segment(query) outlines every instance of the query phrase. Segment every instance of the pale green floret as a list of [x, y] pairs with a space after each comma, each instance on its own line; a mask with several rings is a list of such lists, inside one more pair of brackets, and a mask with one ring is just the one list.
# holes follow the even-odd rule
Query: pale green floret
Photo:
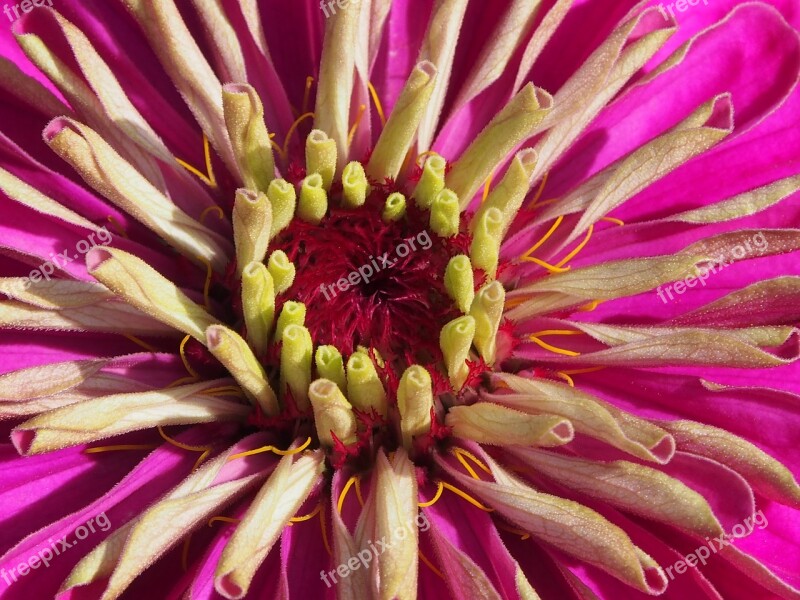
[[425, 160], [420, 179], [413, 193], [413, 197], [418, 207], [424, 210], [428, 210], [437, 196], [445, 187], [445, 182], [446, 160], [438, 154], [429, 157]]
[[476, 325], [474, 343], [485, 362], [490, 366], [494, 363], [496, 355], [496, 338], [502, 318], [505, 301], [505, 290], [501, 282], [495, 281], [481, 288], [472, 304], [470, 315], [474, 318]]
[[275, 286], [275, 293], [280, 294], [289, 289], [294, 281], [296, 272], [294, 264], [289, 260], [287, 255], [281, 250], [277, 250], [272, 252], [268, 261], [268, 269], [273, 278]]
[[246, 84], [226, 84], [222, 91], [222, 106], [224, 119], [237, 164], [241, 172], [245, 187], [254, 191], [266, 192], [274, 176], [274, 158], [268, 131], [266, 127], [262, 102], [254, 89]]
[[303, 303], [292, 301], [287, 301], [284, 305], [278, 318], [276, 327], [274, 340], [276, 343], [281, 341], [286, 328], [291, 325], [304, 325], [306, 316], [306, 307]]
[[397, 393], [398, 407], [401, 417], [400, 423], [404, 446], [409, 449], [414, 436], [424, 435], [430, 431], [431, 423], [431, 411], [433, 403], [432, 378], [426, 369], [418, 365], [412, 365], [406, 369], [400, 380]]
[[503, 233], [503, 213], [497, 208], [490, 208], [484, 212], [474, 231], [473, 239], [470, 248], [470, 257], [475, 268], [481, 269], [491, 278], [495, 278], [499, 259], [499, 254]]
[[432, 205], [430, 219], [430, 228], [440, 237], [452, 237], [458, 234], [460, 221], [460, 211], [458, 198], [454, 192], [446, 188], [437, 195]]
[[335, 383], [343, 393], [346, 391], [346, 380], [342, 355], [335, 346], [329, 345], [318, 346], [315, 357], [317, 371], [320, 377], [327, 379]]
[[324, 378], [314, 381], [309, 388], [309, 396], [314, 414], [314, 420], [319, 440], [324, 445], [331, 447], [335, 445], [333, 434], [342, 442], [347, 445], [351, 444], [356, 441], [357, 422], [351, 406], [340, 389], [333, 381]]
[[367, 172], [373, 180], [380, 182], [390, 179], [396, 179], [404, 163], [406, 156], [414, 141], [418, 128], [433, 93], [437, 72], [436, 66], [430, 61], [422, 61], [415, 66], [397, 100], [389, 118], [383, 129], [366, 168]]
[[242, 188], [236, 191], [232, 219], [237, 265], [237, 273], [240, 277], [246, 265], [252, 262], [262, 262], [266, 256], [269, 242], [272, 223], [272, 208], [267, 196], [263, 193]]
[[242, 281], [242, 301], [243, 313], [247, 331], [247, 340], [259, 356], [263, 356], [267, 350], [269, 338], [275, 320], [275, 296], [273, 279], [265, 265], [260, 262], [253, 262], [244, 267]]
[[326, 214], [328, 207], [328, 200], [327, 193], [324, 188], [322, 176], [318, 173], [313, 173], [305, 178], [301, 183], [300, 194], [300, 198], [297, 211], [298, 217], [302, 220], [314, 224], [318, 224]]
[[283, 179], [275, 179], [269, 185], [267, 192], [272, 208], [272, 222], [270, 232], [270, 237], [272, 238], [289, 225], [294, 216], [297, 202], [297, 196], [295, 188], [292, 184]]
[[474, 296], [474, 278], [472, 266], [469, 258], [465, 255], [457, 255], [450, 259], [445, 272], [444, 283], [449, 295], [454, 301], [462, 313], [466, 314], [469, 312]]
[[269, 383], [264, 369], [254, 355], [249, 345], [237, 333], [222, 325], [212, 325], [205, 330], [205, 342], [208, 349], [231, 374], [249, 399], [260, 407], [267, 416], [275, 416], [278, 412], [278, 405], [276, 396]]
[[289, 324], [283, 333], [282, 340], [280, 366], [281, 390], [289, 390], [297, 405], [298, 409], [302, 411], [308, 409], [308, 389], [311, 382], [311, 372], [313, 348], [312, 338], [307, 328], [294, 324]]
[[329, 191], [335, 174], [337, 162], [337, 149], [335, 141], [329, 138], [325, 132], [320, 130], [312, 130], [307, 138], [306, 147], [306, 169], [308, 174], [318, 173], [322, 177], [323, 187], [326, 191]]
[[440, 334], [440, 345], [451, 384], [455, 391], [460, 391], [469, 375], [469, 369], [467, 361], [476, 330], [476, 323], [474, 318], [470, 316], [464, 316], [453, 320], [445, 325]]
[[356, 161], [352, 161], [345, 166], [342, 176], [343, 194], [343, 205], [349, 208], [355, 208], [363, 205], [370, 190], [368, 182], [364, 168], [362, 164]]
[[366, 353], [356, 351], [347, 362], [347, 397], [351, 404], [359, 410], [367, 412], [374, 408], [382, 416], [387, 416], [387, 402], [385, 390], [372, 361]]
[[406, 198], [402, 193], [396, 192], [391, 194], [390, 194], [385, 203], [382, 218], [384, 222], [388, 222], [397, 221], [404, 217], [406, 212]]

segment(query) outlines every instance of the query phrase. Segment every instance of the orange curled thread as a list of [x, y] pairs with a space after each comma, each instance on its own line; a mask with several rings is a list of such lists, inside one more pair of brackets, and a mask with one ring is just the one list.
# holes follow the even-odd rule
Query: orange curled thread
[[193, 467], [192, 471], [195, 471], [208, 457], [211, 453], [213, 449], [211, 446], [190, 446], [177, 441], [166, 434], [163, 430], [162, 426], [158, 426], [157, 428], [162, 438], [172, 445], [184, 450], [196, 452], [202, 452], [201, 456], [198, 459]]
[[[533, 208], [538, 205], [542, 205], [545, 203], [538, 203], [543, 193], [545, 187], [549, 178], [549, 171], [544, 174], [544, 175], [541, 183], [534, 197], [528, 206], [529, 210]], [[547, 203], [555, 202], [555, 198], [551, 200], [547, 201]]]
[[593, 301], [585, 305], [582, 306], [577, 309], [583, 312], [591, 312], [595, 310], [602, 302], [602, 301], [597, 300], [593, 300]]
[[323, 543], [330, 557], [334, 556], [333, 555], [329, 542], [327, 534], [327, 527], [325, 514], [325, 510], [320, 510], [319, 514], [320, 518], [320, 523], [322, 534]]
[[201, 379], [200, 375], [191, 367], [185, 354], [185, 346], [191, 337], [190, 335], [186, 335], [183, 339], [180, 345], [179, 350], [180, 356], [185, 368], [196, 381]]
[[583, 249], [588, 243], [592, 236], [594, 229], [594, 225], [590, 225], [587, 231], [587, 233], [583, 241], [571, 252], [563, 259], [555, 265], [556, 268], [560, 268], [562, 267], [580, 253]]
[[156, 449], [159, 445], [146, 445], [148, 444], [135, 445], [129, 444], [131, 445], [118, 445], [94, 447], [84, 449], [82, 453], [90, 454], [114, 451], [123, 451], [146, 450]]
[[573, 375], [590, 373], [599, 371], [604, 369], [607, 367], [591, 367], [591, 368], [563, 371], [561, 372], [567, 375]]
[[613, 217], [603, 217], [599, 220], [617, 224], [619, 226], [623, 226], [625, 225], [624, 221], [621, 220]]
[[167, 389], [173, 388], [184, 384], [195, 383], [199, 380], [194, 377], [183, 377], [169, 384], [166, 388]]
[[203, 210], [199, 218], [200, 222], [204, 224], [207, 217], [211, 212], [215, 212], [220, 220], [224, 220], [225, 216], [223, 210], [219, 206], [213, 205], [215, 206], [210, 206]]
[[556, 375], [563, 379], [567, 382], [569, 386], [574, 388], [575, 386], [574, 380], [567, 374], [563, 372], [557, 372]]
[[203, 131], [203, 140], [205, 163], [206, 164], [207, 174], [203, 173], [183, 160], [176, 158], [177, 163], [189, 172], [193, 174], [205, 184], [212, 188], [216, 188], [217, 187], [211, 159], [209, 139]]
[[277, 455], [282, 456], [294, 455], [299, 453], [306, 449], [311, 444], [312, 438], [308, 437], [305, 443], [296, 449], [290, 450], [282, 450], [270, 445], [244, 452], [232, 455], [227, 460], [229, 461], [266, 452], [272, 452]]
[[290, 128], [285, 137], [284, 144], [282, 149], [281, 156], [284, 160], [288, 154], [288, 149], [292, 136], [302, 122], [307, 119], [315, 117], [315, 113], [311, 112], [306, 112], [296, 119]]
[[424, 564], [429, 568], [437, 575], [444, 580], [445, 579], [443, 575], [432, 563], [422, 552], [421, 550], [418, 550], [419, 557]]
[[201, 392], [205, 395], [218, 396], [226, 396], [231, 395], [242, 396], [244, 395], [240, 387], [232, 386], [221, 386], [216, 388], [210, 388]]
[[211, 518], [208, 522], [208, 527], [212, 527], [215, 522], [222, 522], [234, 524], [238, 524], [242, 520], [233, 518], [221, 516], [216, 516]]
[[444, 488], [449, 490], [476, 507], [484, 511], [489, 512], [494, 512], [495, 509], [487, 507], [481, 503], [465, 492], [454, 486], [446, 482], [442, 482], [442, 485]]
[[418, 507], [424, 508], [425, 507], [429, 507], [435, 504], [440, 498], [443, 492], [444, 486], [440, 480], [437, 484], [438, 484], [438, 488], [436, 493], [433, 499], [422, 503], [418, 503]]
[[354, 484], [356, 488], [356, 494], [362, 507], [364, 506], [364, 501], [361, 494], [359, 477], [353, 474], [347, 482], [340, 495], [338, 500], [337, 507], [339, 514], [341, 514], [345, 498], [348, 492]]
[[492, 182], [495, 175], [495, 169], [490, 174], [485, 183], [482, 198], [481, 203], [485, 203], [485, 202], [489, 195], [491, 187]]
[[306, 515], [297, 517], [292, 517], [289, 521], [289, 525], [300, 522], [308, 521], [319, 513], [322, 507], [321, 501], [314, 510], [310, 513]]
[[561, 268], [563, 263], [554, 266], [539, 259], [532, 257], [532, 253], [538, 249], [548, 240], [549, 240], [564, 220], [564, 216], [562, 215], [557, 218], [554, 223], [545, 235], [535, 244], [520, 257], [520, 260], [533, 263], [546, 269], [551, 273], [560, 273], [568, 271], [570, 268]]
[[522, 540], [526, 540], [530, 538], [530, 534], [522, 530], [514, 528], [509, 527], [495, 522], [495, 526], [498, 528], [516, 535], [520, 535]]
[[547, 330], [528, 335], [528, 339], [544, 349], [554, 353], [566, 356], [580, 356], [581, 353], [556, 347], [549, 344], [539, 339], [541, 336], [558, 335], [566, 336], [583, 335], [583, 332], [570, 330]]
[[135, 343], [149, 352], [156, 353], [159, 351], [151, 345], [145, 342], [139, 338], [135, 336], [128, 334], [121, 334], [126, 338]]
[[353, 125], [350, 130], [348, 136], [348, 144], [351, 144], [360, 123], [366, 111], [367, 106], [363, 104], [360, 104], [359, 111]]
[[283, 160], [285, 160], [285, 156], [282, 149], [273, 139], [276, 135], [274, 132], [269, 134], [270, 142], [272, 148], [279, 156]]
[[308, 103], [310, 98], [310, 94], [311, 88], [315, 80], [313, 76], [307, 76], [306, 81], [303, 100], [302, 107], [302, 113], [305, 113], [307, 111]]
[[[418, 155], [415, 162], [418, 167], [423, 167], [425, 163], [425, 159], [430, 156], [438, 156], [437, 152], [432, 150], [428, 150]], [[423, 159], [421, 163], [420, 159]]]
[[377, 111], [383, 127], [386, 125], [386, 119], [383, 108], [377, 93], [372, 83], [368, 81], [368, 87]]
[[112, 224], [117, 231], [119, 235], [129, 240], [129, 237], [122, 226], [113, 216], [109, 215], [107, 218], [108, 222]]
[[459, 447], [455, 447], [450, 451], [459, 461], [475, 480], [480, 480], [480, 478], [471, 466], [466, 462], [465, 457], [470, 459], [486, 473], [492, 477], [492, 471], [479, 459], [469, 452]]
[[207, 311], [211, 312], [210, 288], [213, 280], [213, 269], [211, 263], [207, 260], [198, 256], [197, 259], [206, 267], [206, 276], [203, 290], [204, 300], [204, 304]]

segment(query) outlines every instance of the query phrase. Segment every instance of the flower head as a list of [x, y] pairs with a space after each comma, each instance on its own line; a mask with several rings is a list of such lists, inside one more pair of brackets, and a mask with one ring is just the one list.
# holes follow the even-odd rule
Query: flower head
[[125, 0], [96, 6], [25, 7], [0, 60], [6, 111], [24, 105], [31, 113], [0, 127], [0, 181], [5, 255], [0, 324], [8, 352], [0, 381], [0, 415], [9, 423], [0, 501], [13, 522], [0, 569], [10, 597], [429, 598], [799, 597], [800, 554], [791, 539], [800, 499], [795, 468], [799, 282], [786, 255], [800, 246], [799, 232], [774, 226], [797, 220], [796, 85], [800, 71], [800, 23], [790, 10], [764, 3], [702, 5], [683, 24], [679, 7], [579, 2], [358, 1], [273, 3], [164, 0]]

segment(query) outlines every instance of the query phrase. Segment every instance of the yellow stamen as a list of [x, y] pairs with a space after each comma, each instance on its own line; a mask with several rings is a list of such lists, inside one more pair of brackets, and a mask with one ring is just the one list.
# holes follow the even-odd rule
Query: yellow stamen
[[594, 225], [590, 225], [587, 231], [587, 233], [584, 239], [573, 251], [568, 254], [565, 258], [555, 265], [557, 267], [562, 267], [580, 253], [583, 248], [587, 245], [592, 236], [594, 229]]
[[[544, 174], [544, 175], [541, 183], [533, 199], [530, 203], [528, 207], [529, 210], [534, 208], [543, 194], [544, 189], [547, 183], [549, 176], [549, 171]], [[553, 202], [556, 200], [554, 199], [546, 201], [549, 203]], [[544, 203], [538, 204], [543, 205]]]
[[148, 344], [137, 337], [129, 334], [121, 334], [126, 338], [135, 343], [149, 352], [156, 353], [159, 351], [156, 348], [149, 344]]
[[291, 138], [294, 133], [301, 123], [306, 119], [315, 117], [315, 113], [311, 112], [306, 112], [296, 119], [292, 125], [287, 133], [285, 138], [283, 147], [281, 151], [281, 155], [284, 160], [288, 153], [288, 149]]
[[206, 266], [206, 276], [203, 289], [204, 301], [205, 307], [207, 311], [211, 312], [210, 288], [213, 280], [213, 268], [211, 264], [208, 260], [198, 256], [197, 259]]
[[418, 550], [419, 556], [422, 562], [427, 566], [437, 575], [444, 580], [445, 580], [443, 575], [431, 562], [422, 552], [421, 550]]
[[339, 514], [341, 514], [344, 501], [347, 494], [350, 488], [356, 483], [357, 489], [357, 495], [362, 506], [363, 506], [363, 500], [359, 491], [359, 477], [353, 474], [347, 482], [342, 491], [340, 495], [338, 500], [337, 507]]
[[569, 271], [570, 269], [569, 267], [565, 268], [556, 267], [538, 259], [531, 257], [524, 256], [520, 259], [527, 262], [531, 262], [549, 271], [551, 274], [556, 273], [563, 273]]
[[315, 78], [309, 75], [306, 79], [305, 89], [304, 94], [302, 106], [302, 113], [306, 113], [310, 96], [310, 92]]
[[227, 395], [243, 395], [241, 388], [234, 386], [222, 386], [215, 388], [210, 388], [201, 392], [205, 395], [211, 395], [213, 396], [218, 395], [222, 396]]
[[621, 220], [616, 218], [610, 217], [602, 217], [600, 220], [614, 223], [620, 226], [624, 226], [625, 225], [624, 221]]
[[381, 102], [375, 89], [371, 82], [368, 82], [368, 87], [372, 98], [381, 121], [383, 127], [386, 125], [386, 119]]
[[207, 185], [212, 188], [216, 188], [217, 186], [213, 170], [210, 152], [210, 146], [209, 141], [205, 133], [203, 133], [204, 154], [207, 174], [203, 173], [183, 160], [176, 158], [175, 160], [185, 169], [196, 176]]
[[190, 335], [186, 335], [183, 339], [180, 345], [179, 351], [181, 359], [186, 369], [195, 380], [201, 379], [200, 375], [192, 368], [185, 354], [185, 346], [191, 337]]
[[210, 206], [203, 210], [199, 218], [200, 222], [204, 223], [207, 216], [212, 212], [216, 212], [219, 219], [222, 220], [225, 218], [223, 210], [218, 206], [214, 205], [215, 206]]
[[581, 369], [574, 370], [562, 371], [563, 374], [570, 375], [583, 374], [595, 372], [605, 369], [607, 367], [593, 367], [589, 368]]
[[602, 302], [602, 301], [597, 300], [593, 300], [593, 301], [585, 305], [582, 306], [577, 309], [583, 312], [590, 312], [595, 310]]
[[132, 444], [128, 445], [124, 445], [102, 446], [83, 449], [85, 454], [90, 454], [114, 451], [123, 451], [146, 450], [150, 450], [160, 447], [157, 445], [145, 445], [147, 444], [135, 445]]
[[548, 232], [533, 246], [520, 257], [524, 260], [531, 258], [530, 255], [544, 244], [555, 232], [564, 220], [564, 216], [559, 216], [555, 221]]
[[270, 445], [244, 452], [232, 455], [227, 460], [229, 461], [266, 452], [272, 452], [277, 455], [281, 456], [294, 455], [299, 453], [306, 449], [311, 444], [312, 438], [308, 437], [305, 443], [295, 449], [282, 450]]
[[529, 339], [544, 349], [557, 354], [574, 357], [574, 356], [578, 356], [581, 354], [578, 352], [572, 351], [556, 347], [549, 344], [539, 339], [534, 335], [530, 335]]
[[239, 519], [232, 518], [221, 516], [216, 516], [211, 518], [208, 522], [208, 526], [210, 527], [216, 522], [223, 522], [236, 524], [242, 521]]
[[556, 374], [563, 379], [568, 383], [570, 387], [575, 387], [574, 380], [567, 374], [563, 372], [557, 372]]
[[294, 523], [308, 521], [319, 513], [322, 507], [321, 501], [312, 512], [306, 515], [297, 517], [293, 517], [290, 519], [290, 523]]
[[362, 119], [367, 107], [365, 104], [360, 104], [359, 111], [353, 124], [348, 135], [348, 145], [351, 144], [356, 132], [359, 125]]
[[201, 456], [198, 459], [193, 467], [193, 471], [197, 469], [206, 459], [214, 449], [210, 446], [190, 446], [177, 441], [166, 434], [161, 426], [158, 426], [157, 428], [162, 438], [169, 443], [181, 449], [196, 452], [202, 452]]
[[415, 162], [419, 167], [423, 166], [425, 161], [420, 162], [420, 159], [424, 159], [430, 156], [438, 156], [437, 152], [433, 150], [428, 150], [418, 155]]
[[114, 217], [109, 215], [107, 219], [114, 227], [121, 236], [129, 240], [129, 237], [122, 226]]
[[479, 459], [471, 453], [464, 449], [459, 447], [455, 447], [450, 451], [470, 473], [474, 479], [481, 479], [469, 465], [464, 458], [464, 457], [468, 458], [481, 468], [483, 471], [491, 476], [492, 474], [491, 470]]
[[285, 161], [286, 157], [284, 153], [282, 148], [275, 142], [273, 138], [277, 135], [274, 132], [269, 134], [270, 142], [271, 146], [276, 153], [281, 157], [281, 159]]
[[444, 488], [443, 484], [440, 480], [438, 483], [438, 487], [437, 491], [435, 495], [431, 500], [424, 502], [418, 504], [418, 506], [423, 508], [431, 506], [435, 504], [440, 498], [443, 492]]
[[446, 482], [442, 482], [443, 487], [449, 490], [462, 498], [471, 504], [484, 511], [489, 512], [494, 512], [495, 509], [489, 508], [485, 506], [481, 503], [465, 492], [454, 486]]
[[495, 175], [494, 169], [487, 179], [485, 183], [481, 203], [484, 203], [488, 197], [490, 192], [492, 182]]

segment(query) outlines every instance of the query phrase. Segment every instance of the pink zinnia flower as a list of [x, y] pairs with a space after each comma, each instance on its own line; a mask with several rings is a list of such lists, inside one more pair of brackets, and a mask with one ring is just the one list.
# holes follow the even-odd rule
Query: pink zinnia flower
[[9, 442], [2, 446], [0, 598], [339, 598], [576, 599], [601, 598], [800, 598], [797, 363], [800, 280], [797, 276], [798, 217], [800, 14], [792, 2], [681, 1], [669, 4], [566, 0], [363, 0], [357, 1], [141, 0], [25, 2], [5, 5], [10, 25], [0, 28], [0, 178], [2, 265], [0, 414]]

